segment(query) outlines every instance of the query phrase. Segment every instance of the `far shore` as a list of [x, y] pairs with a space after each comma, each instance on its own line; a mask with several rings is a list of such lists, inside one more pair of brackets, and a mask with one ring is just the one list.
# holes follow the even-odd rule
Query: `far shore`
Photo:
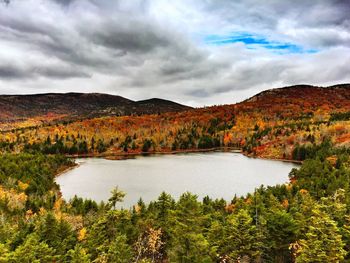
[[[217, 148], [199, 149], [189, 149], [169, 151], [160, 151], [138, 152], [112, 152], [96, 153], [82, 154], [66, 155], [67, 157], [74, 158], [104, 158], [108, 160], [124, 160], [138, 157], [139, 156], [165, 155], [177, 154], [194, 153], [220, 152], [225, 152], [240, 153], [250, 158], [254, 158], [275, 161], [287, 162], [291, 163], [302, 164], [302, 161], [288, 159], [276, 158], [270, 158], [258, 156], [254, 156], [244, 153], [241, 148], [231, 147], [215, 147]], [[74, 166], [66, 169], [69, 170], [75, 168]]]
[[185, 153], [195, 153], [218, 152], [227, 152], [242, 153], [242, 150], [240, 148], [230, 147], [215, 147], [217, 148], [199, 149], [189, 149], [169, 151], [170, 150], [160, 151], [138, 152], [112, 152], [96, 153], [82, 154], [66, 155], [67, 157], [74, 158], [103, 158], [113, 160], [122, 160], [132, 158], [139, 156], [160, 155], [180, 154]]

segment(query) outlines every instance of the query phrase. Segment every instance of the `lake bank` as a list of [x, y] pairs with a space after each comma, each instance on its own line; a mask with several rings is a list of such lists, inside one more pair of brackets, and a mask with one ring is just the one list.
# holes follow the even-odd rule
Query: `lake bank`
[[75, 162], [71, 165], [62, 167], [63, 168], [59, 169], [55, 175], [55, 177], [59, 177], [59, 176], [68, 172], [80, 166], [79, 165], [79, 164]]
[[141, 156], [154, 155], [169, 154], [194, 153], [198, 153], [213, 152], [217, 151], [222, 152], [235, 152], [240, 153], [243, 151], [239, 148], [233, 147], [214, 147], [216, 148], [200, 149], [188, 149], [174, 150], [164, 149], [164, 151], [154, 151], [142, 152], [138, 151], [130, 152], [112, 152], [94, 153], [82, 154], [66, 155], [67, 157], [76, 158], [90, 158], [88, 157], [97, 158], [111, 158], [116, 157], [116, 158], [120, 157], [120, 159], [123, 159], [123, 156], [126, 160], [128, 157]]
[[80, 166], [56, 178], [56, 182], [60, 185], [63, 196], [67, 200], [75, 195], [85, 198], [89, 198], [99, 201], [105, 201], [109, 198], [111, 189], [116, 186], [127, 193], [127, 197], [122, 205], [128, 207], [135, 204], [141, 196], [145, 202], [155, 200], [163, 190], [176, 198], [188, 190], [202, 198], [207, 195], [213, 198], [223, 198], [230, 201], [236, 195], [240, 196], [254, 191], [255, 187], [288, 183], [288, 175], [291, 169], [297, 167], [297, 164], [252, 158], [247, 157], [239, 153], [225, 152], [207, 152], [205, 153], [188, 153], [169, 155], [164, 154], [160, 155], [139, 156], [119, 162], [102, 158], [84, 158], [75, 160]]
[[219, 152], [227, 152], [240, 153], [250, 158], [268, 160], [286, 162], [298, 164], [302, 164], [302, 161], [295, 160], [289, 159], [273, 158], [269, 158], [257, 156], [252, 156], [243, 152], [241, 148], [233, 147], [214, 147], [216, 148], [202, 149], [193, 149], [173, 150], [175, 151], [169, 150], [160, 151], [140, 152], [119, 152], [113, 153], [109, 152], [99, 153], [81, 154], [67, 155], [65, 156], [72, 158], [104, 158], [110, 160], [124, 160], [134, 158], [138, 156], [166, 155], [178, 154], [191, 153], [196, 153]]

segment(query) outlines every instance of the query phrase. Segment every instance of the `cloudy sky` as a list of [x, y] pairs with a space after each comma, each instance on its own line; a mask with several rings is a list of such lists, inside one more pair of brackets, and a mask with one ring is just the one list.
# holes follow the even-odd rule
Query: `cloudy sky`
[[101, 92], [121, 95], [135, 100], [156, 97], [164, 98], [195, 106], [230, 103], [240, 101], [262, 90], [300, 83], [322, 85], [350, 82], [350, 0], [324, 0], [305, 1], [301, 0], [127, 0], [0, 0], [0, 94], [21, 94], [55, 92]]

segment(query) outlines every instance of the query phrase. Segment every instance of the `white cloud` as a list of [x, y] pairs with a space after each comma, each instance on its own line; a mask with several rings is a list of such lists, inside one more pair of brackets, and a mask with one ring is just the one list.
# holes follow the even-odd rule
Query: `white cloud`
[[[263, 1], [251, 0], [241, 1], [219, 0], [180, 0], [176, 1], [156, 0], [119, 1], [97, 0], [12, 0], [8, 6], [0, 4], [0, 93], [71, 92], [104, 92], [121, 95], [133, 99], [143, 99], [151, 97], [161, 97], [196, 106], [237, 102], [267, 88], [303, 83], [321, 85], [350, 82], [350, 24], [349, 19], [350, 5], [345, 1], [326, 0], [322, 1]], [[245, 32], [262, 36], [269, 40], [287, 43], [319, 51], [315, 53], [279, 53], [267, 49], [253, 47], [243, 41], [226, 45], [207, 45], [204, 40], [207, 35], [225, 35], [233, 32]]]

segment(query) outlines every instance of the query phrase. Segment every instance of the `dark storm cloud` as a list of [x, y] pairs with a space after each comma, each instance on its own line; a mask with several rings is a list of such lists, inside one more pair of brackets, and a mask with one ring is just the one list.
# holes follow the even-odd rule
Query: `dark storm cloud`
[[[163, 97], [185, 102], [196, 101], [200, 104], [224, 103], [233, 102], [235, 93], [251, 89], [258, 91], [263, 88], [294, 84], [301, 82], [315, 84], [350, 81], [350, 73], [347, 66], [350, 62], [350, 1], [325, 0], [321, 1], [232, 0], [180, 0], [176, 1], [154, 0], [117, 1], [103, 0], [52, 0], [48, 1], [34, 0], [12, 0], [9, 5], [0, 5], [0, 93], [6, 93], [6, 87], [11, 84], [11, 90], [16, 90], [16, 80], [30, 80], [32, 86], [51, 87], [54, 82], [55, 91], [69, 91], [73, 87], [85, 87], [78, 91], [112, 92], [138, 99], [152, 96]], [[315, 50], [314, 53], [280, 53], [249, 46], [245, 43], [228, 43], [222, 46], [211, 46], [202, 41], [207, 35], [234, 34], [259, 35], [264, 39], [278, 43], [286, 43], [291, 47], [300, 47], [300, 50]]]
[[[182, 58], [187, 55], [186, 59], [196, 59], [195, 55], [189, 54], [188, 48], [184, 45], [180, 45], [173, 39], [177, 37], [182, 38], [177, 34], [172, 35], [159, 27], [140, 19], [127, 17], [124, 13], [120, 13], [116, 18], [110, 18], [98, 17], [93, 22], [88, 20], [74, 21], [67, 25], [68, 28], [61, 28], [65, 25], [65, 21], [62, 21], [62, 25], [43, 21], [38, 21], [29, 16], [29, 20], [18, 16], [4, 16], [0, 17], [0, 26], [8, 33], [5, 37], [13, 41], [20, 41], [29, 45], [31, 49], [43, 52], [48, 56], [54, 56], [65, 62], [72, 63], [80, 66], [89, 67], [101, 72], [112, 71], [120, 71], [123, 67], [139, 65], [144, 63], [146, 56], [150, 55], [157, 59], [158, 53], [162, 56]], [[191, 51], [197, 53], [196, 49]]]
[[325, 27], [334, 26], [341, 26], [348, 27], [350, 9], [350, 2], [347, 0], [334, 0], [332, 1], [319, 1], [314, 3], [310, 0], [308, 5], [306, 5], [307, 8], [299, 9], [298, 12], [300, 20], [296, 20], [301, 26], [322, 27], [327, 26]]
[[13, 41], [17, 41], [29, 45], [32, 51], [37, 50], [45, 53], [49, 56], [55, 56], [63, 60], [79, 64], [100, 64], [99, 59], [94, 57], [92, 53], [86, 51], [83, 42], [79, 43], [74, 34], [72, 39], [69, 33], [61, 31], [56, 25], [51, 25], [46, 22], [24, 19], [19, 18], [21, 17], [8, 17], [0, 17], [0, 27], [2, 28], [3, 38]]
[[38, 68], [31, 70], [34, 74], [42, 76], [49, 78], [59, 79], [78, 78], [89, 78], [92, 76], [82, 71], [71, 69], [73, 68], [66, 69], [60, 68], [56, 67], [58, 68]]
[[74, 2], [76, 0], [51, 0], [57, 3], [62, 5], [67, 6]]
[[16, 67], [9, 65], [0, 65], [0, 78], [5, 79], [11, 80], [12, 79], [19, 79], [28, 77], [28, 74], [22, 70], [17, 67]]
[[76, 69], [59, 67], [57, 66], [40, 66], [40, 65], [29, 67], [24, 67], [21, 65], [12, 64], [8, 63], [7, 64], [3, 63], [4, 64], [0, 64], [0, 79], [14, 80], [21, 79], [28, 79], [32, 78], [43, 77], [57, 79], [80, 78], [88, 78], [92, 76], [82, 71]]
[[139, 52], [144, 53], [149, 52], [158, 47], [166, 48], [166, 47], [171, 45], [171, 39], [164, 33], [148, 24], [144, 24], [137, 21], [128, 21], [128, 23], [124, 23], [119, 21], [110, 20], [104, 22], [96, 28], [90, 28], [85, 32], [84, 35], [91, 39], [91, 40], [98, 45], [102, 45], [108, 48], [125, 51], [126, 52]]
[[187, 95], [193, 96], [196, 97], [200, 97], [204, 98], [210, 96], [210, 92], [209, 94], [205, 89], [201, 88], [203, 89], [198, 89], [192, 90], [188, 92], [187, 91]]

